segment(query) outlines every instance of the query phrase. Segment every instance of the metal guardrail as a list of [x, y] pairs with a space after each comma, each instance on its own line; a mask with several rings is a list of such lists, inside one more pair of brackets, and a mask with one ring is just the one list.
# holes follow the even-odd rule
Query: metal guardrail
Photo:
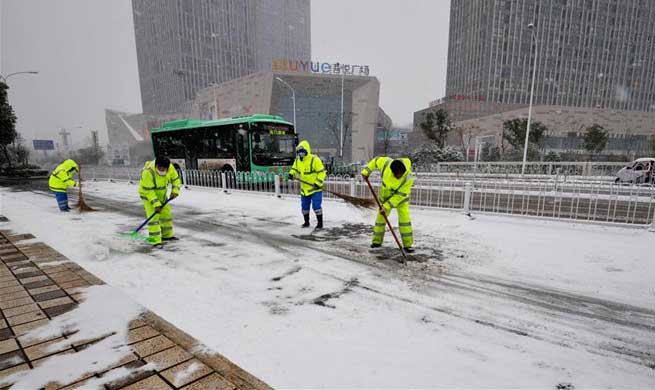
[[[579, 176], [590, 176], [613, 177], [627, 163], [623, 162], [527, 162], [525, 174], [530, 175], [554, 175]], [[492, 174], [508, 174], [512, 175], [521, 174], [522, 162], [441, 162], [443, 163], [432, 164], [428, 166], [416, 167], [415, 171], [437, 173], [465, 173]]]
[[[518, 215], [566, 220], [655, 226], [655, 187], [650, 185], [621, 185], [600, 181], [565, 181], [552, 179], [547, 181], [521, 180], [504, 180], [491, 177], [465, 177], [459, 178], [436, 176], [431, 173], [415, 173], [416, 179], [411, 195], [411, 204], [414, 206], [461, 210], [465, 212], [479, 212]], [[194, 170], [183, 170], [182, 174], [183, 184], [193, 186], [218, 188], [228, 191], [241, 191], [267, 193], [280, 196], [285, 195], [298, 196], [300, 191], [299, 183], [271, 173], [229, 172]], [[328, 175], [324, 189], [356, 197], [369, 197], [368, 188], [359, 178], [353, 178], [348, 175]], [[99, 180], [138, 182], [141, 170], [129, 168], [87, 168], [84, 177]], [[376, 189], [380, 186], [379, 175], [373, 174], [370, 180]], [[324, 192], [325, 198], [335, 198], [331, 193]]]

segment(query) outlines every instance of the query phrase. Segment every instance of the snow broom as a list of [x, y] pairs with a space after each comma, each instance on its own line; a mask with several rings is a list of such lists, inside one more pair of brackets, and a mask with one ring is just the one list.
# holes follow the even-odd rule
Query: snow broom
[[[369, 198], [360, 198], [347, 195], [325, 189], [322, 190], [331, 194], [343, 200], [348, 203], [361, 208], [373, 208], [376, 204]], [[312, 186], [311, 184], [299, 179], [297, 179], [300, 183]]]
[[384, 211], [383, 207], [378, 198], [376, 193], [373, 188], [367, 176], [365, 180], [373, 197], [379, 208], [384, 218], [386, 223], [390, 230], [395, 241], [396, 242], [405, 262], [408, 260], [407, 256], [398, 238], [392, 225], [391, 224], [387, 215]]
[[84, 199], [82, 189], [82, 178], [81, 173], [78, 172], [79, 180], [79, 185], [78, 202], [77, 207], [80, 213], [85, 212], [92, 212], [96, 211], [96, 210], [87, 205]]
[[[118, 236], [123, 238], [127, 238], [138, 239], [148, 242], [150, 242], [149, 237], [140, 236], [139, 231], [159, 213], [155, 212], [147, 218], [144, 222], [133, 231], [128, 233], [119, 233]], [[173, 198], [168, 198], [160, 207], [162, 208], [168, 204]]]

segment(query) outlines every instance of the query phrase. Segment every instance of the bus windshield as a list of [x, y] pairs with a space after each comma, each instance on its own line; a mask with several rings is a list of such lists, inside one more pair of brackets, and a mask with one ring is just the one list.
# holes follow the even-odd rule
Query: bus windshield
[[253, 164], [261, 166], [277, 166], [290, 165], [293, 161], [295, 157], [295, 136], [292, 129], [285, 125], [279, 125], [259, 124], [252, 125], [252, 152]]

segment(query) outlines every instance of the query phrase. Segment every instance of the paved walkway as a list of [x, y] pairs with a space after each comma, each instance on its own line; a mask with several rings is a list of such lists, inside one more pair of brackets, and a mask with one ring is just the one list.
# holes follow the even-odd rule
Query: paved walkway
[[[67, 316], [75, 322], [76, 310], [84, 304], [87, 292], [95, 285], [104, 285], [103, 281], [43, 243], [38, 243], [32, 235], [0, 230], [0, 362], [0, 388], [19, 388], [20, 378], [32, 374], [44, 375], [38, 368], [59, 359], [71, 359], [74, 353], [85, 366], [79, 375], [65, 383], [49, 382], [44, 384], [44, 389], [103, 388], [110, 389], [189, 389], [247, 389], [262, 390], [270, 387], [220, 355], [212, 352], [188, 335], [146, 309], [140, 310], [141, 314], [122, 325], [128, 329], [116, 329], [112, 334], [126, 334], [119, 347], [128, 350], [121, 359], [106, 367], [97, 367], [97, 359], [87, 359], [89, 354], [80, 352], [108, 337], [104, 336], [91, 340], [79, 340], [74, 337], [75, 332], [80, 334], [93, 329], [75, 329], [74, 333], [68, 332], [47, 332], [50, 325], [54, 326]], [[69, 360], [60, 360], [60, 366], [67, 368]], [[49, 377], [42, 378], [41, 382], [50, 381]], [[3, 216], [0, 221], [7, 221]]]

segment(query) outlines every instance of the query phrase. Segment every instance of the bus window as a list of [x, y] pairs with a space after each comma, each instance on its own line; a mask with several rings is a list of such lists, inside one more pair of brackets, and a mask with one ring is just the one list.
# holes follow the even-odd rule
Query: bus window
[[164, 134], [153, 135], [153, 145], [155, 156], [165, 156], [176, 159], [181, 159], [185, 158], [185, 152], [186, 148], [181, 137], [177, 134]]
[[295, 135], [291, 133], [288, 127], [277, 126], [262, 124], [257, 124], [253, 126], [252, 143], [252, 152], [253, 164], [261, 166], [273, 166], [290, 165], [293, 161], [295, 157], [294, 153], [295, 145]]
[[216, 142], [216, 154], [217, 158], [224, 158], [235, 159], [235, 151], [234, 138], [231, 129], [227, 128], [224, 128], [219, 131], [215, 131], [214, 135]]

